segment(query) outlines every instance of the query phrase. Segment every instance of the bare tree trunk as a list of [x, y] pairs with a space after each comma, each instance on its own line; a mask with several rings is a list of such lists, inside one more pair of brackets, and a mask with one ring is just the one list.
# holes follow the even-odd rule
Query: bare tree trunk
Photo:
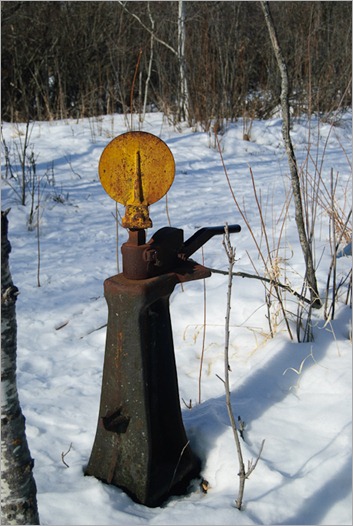
[[2, 496], [1, 509], [1, 523], [8, 525], [38, 525], [39, 521], [36, 496], [36, 486], [32, 471], [34, 462], [30, 455], [25, 432], [25, 419], [22, 413], [19, 401], [16, 382], [16, 365], [17, 331], [15, 304], [18, 293], [18, 289], [13, 284], [9, 266], [9, 256], [11, 248], [7, 235], [8, 227], [8, 210], [1, 213], [1, 286], [2, 290], [1, 299], [1, 360], [2, 364], [1, 377], [2, 396], [1, 401], [1, 492]]
[[141, 19], [141, 18], [127, 9], [125, 2], [118, 0], [118, 3], [122, 6], [124, 10], [137, 20], [142, 27], [151, 35], [151, 49], [155, 40], [171, 51], [178, 58], [179, 72], [178, 115], [178, 119], [181, 121], [189, 121], [189, 97], [186, 72], [185, 49], [185, 4], [184, 0], [178, 0], [178, 45], [177, 49], [170, 45], [165, 41], [157, 37], [154, 30], [154, 22], [150, 14], [151, 28], [147, 27]]
[[150, 53], [148, 67], [147, 76], [145, 84], [144, 97], [142, 116], [142, 122], [144, 122], [145, 118], [147, 104], [149, 84], [151, 76], [152, 70], [153, 59], [154, 49], [154, 34], [155, 24], [150, 8], [150, 2], [148, 2], [147, 5], [148, 12], [151, 24], [150, 45]]
[[189, 101], [187, 81], [186, 73], [185, 50], [185, 4], [183, 0], [179, 0], [178, 21], [178, 56], [179, 64], [180, 86], [180, 90], [179, 97], [180, 95], [179, 110], [179, 118], [182, 122], [183, 120], [188, 121], [189, 117]]
[[300, 242], [304, 256], [306, 268], [306, 278], [310, 292], [311, 301], [316, 307], [321, 306], [321, 301], [319, 296], [311, 243], [309, 243], [305, 227], [302, 202], [301, 190], [297, 164], [290, 134], [289, 94], [288, 83], [288, 75], [287, 68], [277, 36], [276, 31], [269, 7], [269, 1], [260, 1], [273, 48], [281, 76], [281, 95], [282, 125], [282, 133], [289, 164], [295, 209], [295, 218]]

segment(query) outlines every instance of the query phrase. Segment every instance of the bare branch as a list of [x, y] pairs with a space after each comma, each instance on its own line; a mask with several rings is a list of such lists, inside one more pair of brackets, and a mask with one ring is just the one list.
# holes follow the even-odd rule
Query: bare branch
[[70, 452], [72, 447], [72, 443], [70, 443], [69, 450], [68, 448], [67, 452], [62, 452], [61, 455], [61, 459], [64, 465], [68, 468], [69, 468], [69, 466], [64, 459], [65, 459], [65, 456]]
[[118, 3], [122, 6], [125, 11], [138, 21], [141, 26], [151, 35], [152, 35], [155, 40], [164, 46], [177, 56], [178, 56], [178, 52], [174, 48], [164, 41], [158, 38], [152, 30], [146, 26], [138, 16], [127, 9], [126, 5], [126, 2], [121, 2], [123, 1], [118, 0]]
[[[263, 442], [258, 456], [254, 464], [249, 463], [247, 472], [245, 469], [239, 434], [241, 434], [237, 426], [231, 403], [229, 372], [230, 374], [229, 355], [230, 327], [231, 293], [232, 291], [233, 268], [235, 263], [235, 256], [236, 250], [232, 247], [229, 233], [228, 226], [226, 223], [225, 228], [225, 234], [223, 243], [228, 259], [228, 281], [227, 302], [225, 322], [225, 335], [224, 358], [224, 381], [217, 375], [224, 384], [226, 403], [228, 414], [235, 442], [238, 457], [239, 469], [239, 486], [238, 495], [234, 505], [241, 511], [245, 486], [245, 481], [254, 470], [260, 457], [264, 442]], [[240, 426], [244, 425], [240, 418]]]
[[249, 461], [247, 473], [246, 471], [246, 478], [248, 478], [255, 469], [260, 458], [264, 446], [265, 440], [264, 438], [261, 444], [259, 452], [254, 464], [253, 465], [252, 461]]
[[[232, 276], [252, 279], [256, 279], [268, 283], [272, 284], [276, 287], [282, 288], [282, 289], [287, 291], [298, 298], [305, 303], [315, 308], [321, 308], [317, 303], [312, 304], [312, 301], [301, 294], [292, 289], [290, 286], [263, 276], [250, 274], [245, 272], [232, 272]], [[225, 271], [207, 267], [212, 273], [216, 273], [224, 275], [228, 275], [228, 271]]]

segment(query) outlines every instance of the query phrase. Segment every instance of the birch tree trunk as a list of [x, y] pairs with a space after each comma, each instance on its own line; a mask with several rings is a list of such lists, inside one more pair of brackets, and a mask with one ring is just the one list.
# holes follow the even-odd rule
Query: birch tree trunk
[[189, 121], [189, 99], [187, 81], [186, 73], [185, 50], [185, 4], [184, 0], [179, 0], [178, 21], [178, 56], [179, 64], [180, 86], [179, 116], [180, 121]]
[[289, 164], [295, 209], [295, 218], [300, 242], [304, 257], [306, 269], [306, 279], [310, 292], [310, 296], [313, 306], [317, 307], [321, 306], [321, 301], [319, 296], [311, 243], [309, 242], [305, 227], [300, 181], [298, 171], [296, 159], [290, 135], [289, 91], [288, 86], [288, 77], [287, 66], [283, 56], [272, 17], [270, 11], [268, 1], [260, 1], [272, 44], [281, 77], [281, 97], [282, 125], [282, 134]]
[[8, 240], [8, 221], [7, 217], [9, 210], [1, 213], [1, 317], [1, 360], [2, 364], [1, 375], [1, 502], [1, 524], [12, 525], [38, 525], [39, 521], [36, 496], [36, 486], [32, 471], [34, 462], [31, 457], [25, 433], [25, 419], [22, 413], [17, 392], [16, 373], [17, 328], [15, 306], [18, 290], [13, 284], [9, 266], [9, 257], [11, 246]]
[[178, 101], [178, 117], [179, 121], [189, 121], [189, 96], [186, 71], [185, 50], [185, 4], [184, 0], [178, 0], [178, 43], [177, 48], [170, 45], [165, 41], [157, 37], [154, 31], [154, 22], [150, 14], [151, 28], [147, 27], [140, 17], [130, 11], [126, 6], [126, 2], [118, 0], [118, 3], [122, 6], [124, 10], [137, 20], [142, 27], [151, 35], [151, 52], [152, 52], [154, 42], [158, 42], [168, 49], [177, 57], [179, 70]]
[[148, 12], [151, 24], [150, 45], [150, 53], [148, 67], [147, 76], [145, 84], [144, 99], [143, 105], [142, 120], [141, 122], [144, 122], [146, 113], [147, 101], [148, 95], [148, 91], [152, 70], [153, 59], [154, 49], [154, 34], [155, 24], [150, 8], [150, 2], [148, 2], [147, 5]]

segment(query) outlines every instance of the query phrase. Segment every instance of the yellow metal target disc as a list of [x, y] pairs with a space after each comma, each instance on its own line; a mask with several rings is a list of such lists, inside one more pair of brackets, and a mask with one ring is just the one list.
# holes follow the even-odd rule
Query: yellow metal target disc
[[122, 222], [126, 228], [147, 228], [152, 225], [148, 215], [148, 206], [162, 198], [166, 194], [173, 182], [175, 173], [175, 163], [174, 158], [168, 146], [155, 135], [144, 132], [128, 132], [113, 139], [106, 147], [101, 156], [99, 164], [99, 175], [101, 183], [106, 192], [116, 201], [126, 206], [126, 215]]

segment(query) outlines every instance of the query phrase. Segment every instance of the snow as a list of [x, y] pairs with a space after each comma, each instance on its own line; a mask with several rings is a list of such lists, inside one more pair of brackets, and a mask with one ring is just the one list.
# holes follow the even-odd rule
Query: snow
[[[230, 375], [234, 413], [245, 421], [244, 461], [256, 460], [262, 440], [266, 441], [258, 465], [245, 485], [244, 510], [235, 509], [238, 486], [237, 454], [225, 404], [223, 377], [224, 324], [226, 308], [227, 276], [214, 273], [208, 280], [183, 284], [172, 293], [170, 306], [181, 403], [185, 427], [192, 448], [202, 461], [202, 475], [210, 484], [206, 495], [195, 480], [188, 495], [170, 498], [162, 507], [148, 508], [133, 502], [122, 490], [83, 475], [95, 438], [104, 354], [107, 309], [103, 293], [103, 280], [117, 273], [115, 204], [100, 186], [97, 169], [101, 153], [112, 138], [128, 130], [125, 117], [117, 115], [96, 119], [37, 122], [31, 128], [30, 148], [35, 154], [38, 174], [41, 179], [40, 209], [40, 288], [37, 284], [37, 231], [27, 227], [30, 203], [23, 207], [11, 188], [2, 182], [2, 210], [11, 206], [9, 236], [12, 247], [10, 261], [13, 280], [21, 292], [17, 302], [18, 342], [18, 387], [34, 469], [41, 525], [153, 525], [352, 524], [351, 475], [351, 308], [344, 303], [346, 290], [343, 286], [333, 321], [325, 322], [322, 309], [313, 313], [314, 342], [297, 343], [289, 337], [275, 300], [272, 306], [274, 339], [270, 335], [263, 283], [254, 279], [234, 277], [231, 316]], [[203, 226], [239, 223], [243, 230], [231, 238], [237, 249], [235, 271], [264, 275], [264, 267], [252, 237], [231, 196], [215, 140], [211, 134], [183, 126], [176, 130], [160, 113], [150, 113], [141, 128], [160, 137], [168, 144], [176, 160], [176, 177], [167, 197], [150, 207], [153, 226], [147, 237], [171, 221], [171, 225], [183, 229], [185, 240]], [[304, 266], [291, 203], [282, 232], [285, 199], [290, 192], [289, 170], [281, 139], [281, 119], [253, 122], [250, 141], [242, 141], [243, 122], [228, 124], [219, 139], [225, 164], [234, 193], [265, 256], [266, 248], [250, 175], [251, 168], [261, 204], [271, 251], [279, 246], [280, 281], [287, 282], [300, 293]], [[351, 205], [351, 112], [347, 112], [334, 127], [324, 120], [300, 118], [293, 123], [292, 137], [299, 166], [313, 178], [319, 165], [326, 188], [330, 188], [331, 169], [337, 175], [336, 203], [347, 215]], [[328, 207], [322, 202], [317, 210], [315, 250], [319, 289], [324, 295], [331, 258]], [[212, 268], [227, 270], [227, 260], [220, 235], [211, 240], [192, 257]], [[3, 134], [17, 172], [16, 146], [23, 142], [25, 126], [3, 123]], [[200, 401], [198, 389], [204, 322], [204, 284], [206, 293], [206, 330]], [[350, 271], [351, 257], [337, 259], [337, 282]], [[286, 308], [296, 314], [298, 301], [286, 292]], [[125, 230], [119, 227], [119, 247], [127, 238]], [[290, 322], [295, 337], [293, 315]]]

